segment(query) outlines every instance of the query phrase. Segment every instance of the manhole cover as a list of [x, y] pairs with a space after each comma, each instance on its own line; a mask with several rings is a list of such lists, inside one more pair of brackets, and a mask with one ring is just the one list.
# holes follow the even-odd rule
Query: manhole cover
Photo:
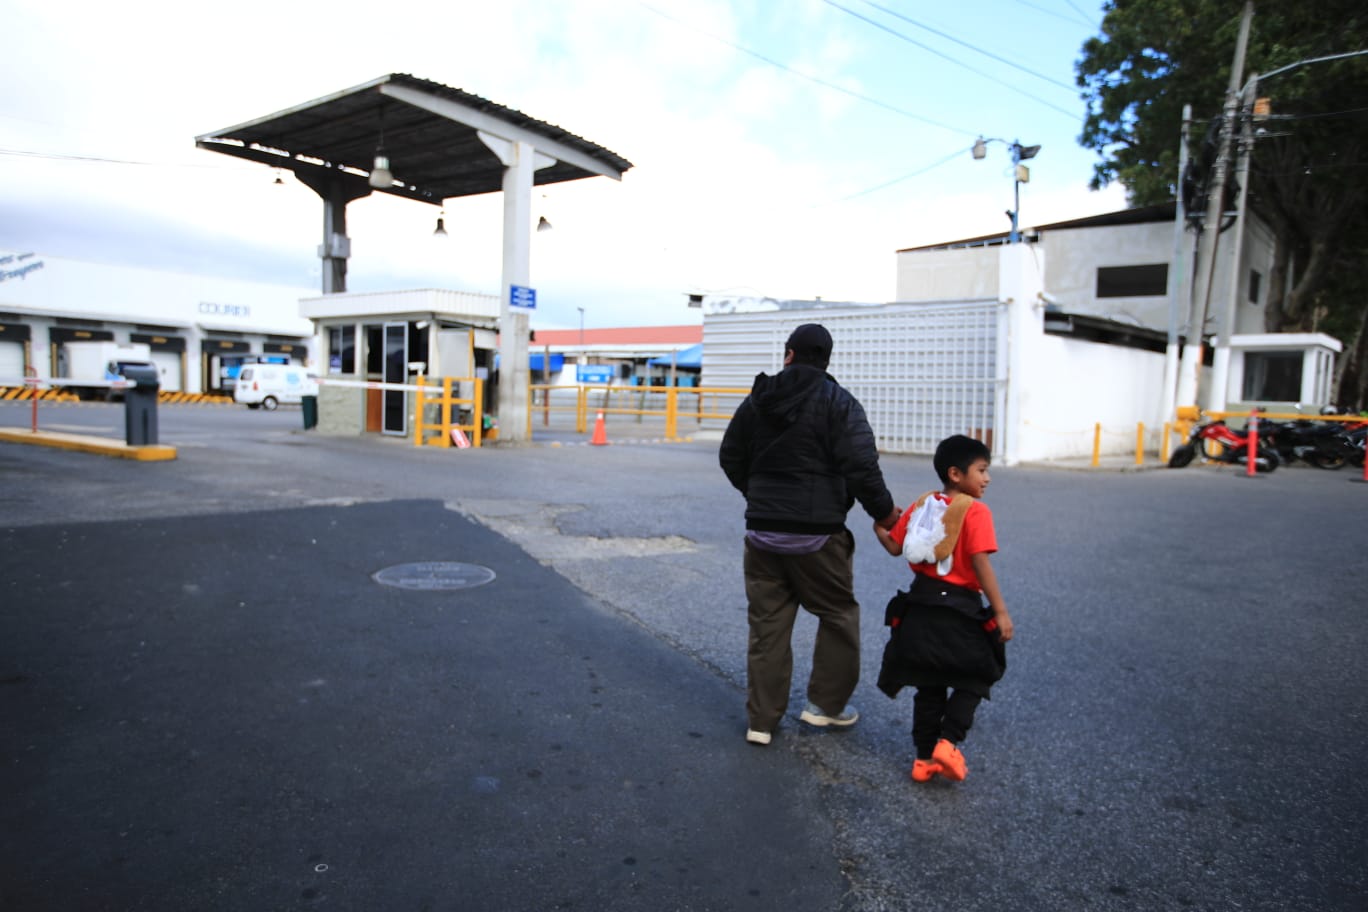
[[402, 564], [385, 568], [373, 574], [373, 579], [384, 585], [410, 590], [456, 590], [477, 587], [495, 579], [495, 572], [484, 566], [454, 562], [422, 562]]

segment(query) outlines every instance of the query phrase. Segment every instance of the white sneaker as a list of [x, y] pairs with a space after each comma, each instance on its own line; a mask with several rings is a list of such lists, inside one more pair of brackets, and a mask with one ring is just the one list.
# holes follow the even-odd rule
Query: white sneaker
[[746, 741], [750, 743], [763, 746], [770, 744], [772, 736], [770, 732], [748, 729], [746, 736]]
[[810, 701], [800, 715], [801, 721], [817, 727], [826, 727], [832, 725], [840, 727], [847, 727], [855, 724], [859, 718], [859, 713], [852, 705], [848, 705], [837, 715], [829, 715]]

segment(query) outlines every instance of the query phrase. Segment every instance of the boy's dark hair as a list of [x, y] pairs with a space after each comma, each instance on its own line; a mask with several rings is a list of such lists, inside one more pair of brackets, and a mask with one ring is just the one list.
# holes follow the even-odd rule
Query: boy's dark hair
[[942, 483], [948, 484], [950, 480], [948, 474], [950, 468], [956, 468], [965, 473], [975, 461], [981, 458], [991, 462], [991, 452], [983, 442], [964, 435], [953, 435], [938, 443], [933, 459], [933, 466]]

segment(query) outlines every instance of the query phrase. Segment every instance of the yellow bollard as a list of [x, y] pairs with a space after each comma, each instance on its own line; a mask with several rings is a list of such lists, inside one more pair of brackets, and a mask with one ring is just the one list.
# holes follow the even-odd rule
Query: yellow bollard
[[1144, 457], [1144, 422], [1137, 422], [1137, 428], [1135, 462], [1137, 466], [1143, 465]]
[[1171, 454], [1170, 447], [1171, 442], [1170, 438], [1172, 427], [1170, 422], [1164, 422], [1161, 440], [1160, 461], [1166, 464]]
[[1092, 455], [1091, 466], [1097, 468], [1100, 464], [1100, 447], [1101, 427], [1101, 423], [1095, 423]]

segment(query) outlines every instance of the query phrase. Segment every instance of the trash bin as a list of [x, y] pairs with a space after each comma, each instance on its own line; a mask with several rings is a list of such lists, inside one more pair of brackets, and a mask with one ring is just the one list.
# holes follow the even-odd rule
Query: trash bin
[[159, 387], [158, 369], [152, 365], [137, 365], [125, 364], [122, 370], [122, 378], [134, 384], [125, 391], [125, 443], [130, 446], [145, 446], [158, 444], [158, 428], [157, 407]]
[[303, 420], [303, 428], [307, 430], [312, 429], [317, 426], [318, 418], [318, 397], [315, 395], [303, 395], [301, 401]]

